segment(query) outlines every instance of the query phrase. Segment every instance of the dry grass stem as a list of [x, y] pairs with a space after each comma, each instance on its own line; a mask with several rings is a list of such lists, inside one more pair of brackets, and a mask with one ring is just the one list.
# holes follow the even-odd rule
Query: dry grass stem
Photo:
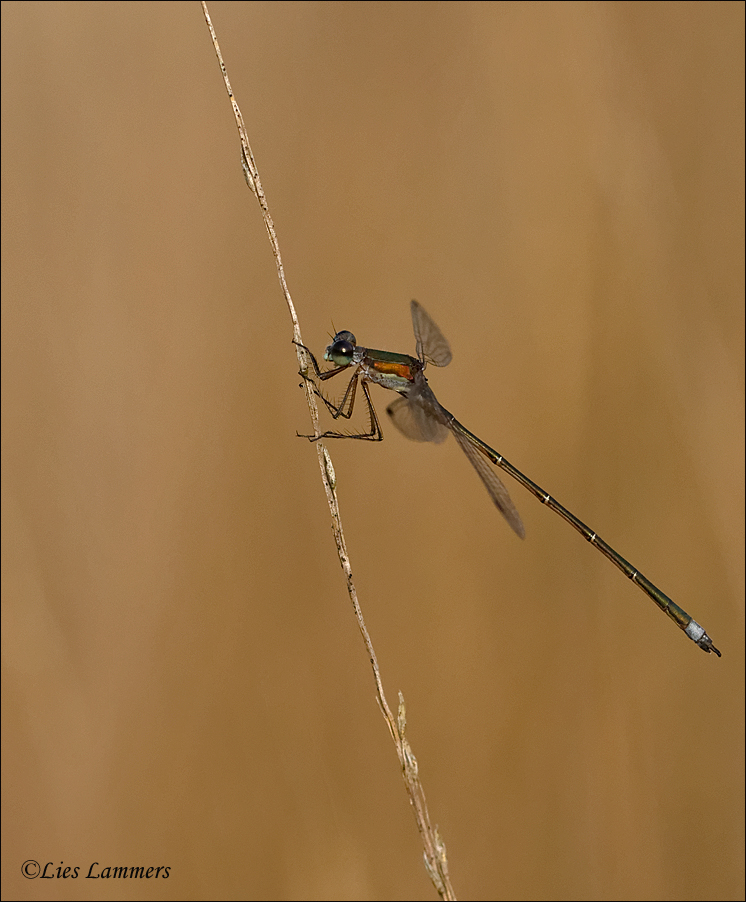
[[[419, 778], [417, 761], [405, 736], [406, 716], [403, 696], [399, 693], [398, 716], [394, 717], [386, 699], [376, 655], [360, 608], [343, 531], [336, 491], [336, 482], [330, 456], [322, 441], [316, 441], [315, 445], [332, 521], [332, 529], [350, 597], [358, 624], [373, 670], [378, 702], [396, 747], [406, 786], [423, 842], [425, 865], [429, 875], [441, 898], [451, 900], [456, 898], [449, 880], [445, 846], [436, 829], [432, 827], [423, 789]], [[293, 325], [293, 341], [302, 344], [299, 322], [286, 281], [278, 240], [240, 109], [235, 99], [206, 3], [202, 0], [202, 7], [233, 110], [241, 142], [242, 166], [246, 182], [259, 202], [275, 260], [279, 279]], [[304, 379], [305, 391], [314, 433], [318, 435], [318, 411], [312, 383]], [[299, 363], [303, 373], [307, 370], [305, 352], [296, 345]]]

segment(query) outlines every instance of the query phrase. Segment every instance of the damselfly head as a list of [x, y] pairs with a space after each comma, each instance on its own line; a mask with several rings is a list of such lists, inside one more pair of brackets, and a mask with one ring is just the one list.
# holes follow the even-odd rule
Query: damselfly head
[[326, 349], [324, 355], [324, 359], [333, 363], [337, 366], [345, 366], [350, 364], [356, 347], [356, 339], [353, 333], [346, 331], [341, 331], [336, 334], [332, 342]]

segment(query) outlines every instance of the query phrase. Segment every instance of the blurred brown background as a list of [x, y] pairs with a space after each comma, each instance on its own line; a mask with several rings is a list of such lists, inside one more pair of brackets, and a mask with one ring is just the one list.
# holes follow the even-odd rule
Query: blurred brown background
[[[460, 419], [592, 526], [706, 627], [725, 657], [705, 656], [606, 560], [516, 484], [508, 485], [528, 530], [522, 544], [502, 521], [456, 445], [416, 446], [388, 428], [384, 444], [331, 443], [354, 573], [392, 705], [401, 688], [431, 812], [446, 841], [454, 887], [462, 899], [743, 899], [743, 5], [734, 3], [213, 3], [211, 11], [273, 213], [306, 343], [321, 354], [334, 327], [350, 329], [368, 346], [413, 353], [409, 300], [418, 297], [453, 344], [453, 365], [428, 372], [437, 395]], [[242, 180], [235, 126], [200, 8], [196, 3], [2, 3], [4, 899], [433, 899], [416, 830], [340, 572], [313, 447], [294, 435], [309, 428], [290, 327], [258, 206]], [[83, 880], [91, 865], [171, 866], [169, 882]], [[25, 880], [20, 867], [25, 859], [81, 867], [78, 880]], [[380, 413], [392, 398], [373, 388]]]

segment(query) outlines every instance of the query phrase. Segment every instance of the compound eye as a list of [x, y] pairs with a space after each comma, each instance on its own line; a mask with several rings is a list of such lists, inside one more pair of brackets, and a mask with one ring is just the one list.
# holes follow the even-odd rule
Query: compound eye
[[335, 363], [336, 366], [346, 366], [350, 364], [356, 347], [356, 339], [353, 333], [346, 331], [340, 331], [334, 337], [331, 344], [326, 349], [324, 355], [325, 360]]
[[[352, 361], [355, 349], [355, 344], [347, 340], [339, 339], [339, 335], [343, 333], [338, 333], [333, 343], [327, 350], [324, 357], [338, 366], [348, 366]], [[352, 333], [345, 333], [350, 335]]]

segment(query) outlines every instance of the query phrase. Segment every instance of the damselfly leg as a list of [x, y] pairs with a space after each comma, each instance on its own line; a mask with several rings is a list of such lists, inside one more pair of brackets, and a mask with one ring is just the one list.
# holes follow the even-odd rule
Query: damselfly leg
[[[346, 438], [373, 441], [382, 441], [383, 435], [379, 421], [370, 397], [368, 386], [357, 369], [350, 380], [339, 404], [334, 404], [321, 390], [318, 386], [314, 385], [314, 392], [320, 399], [335, 420], [340, 418], [351, 419], [355, 403], [358, 381], [361, 385], [366, 403], [369, 421], [369, 431], [365, 433], [348, 433], [329, 431], [316, 435], [304, 435], [296, 433], [299, 437], [305, 437], [311, 441], [316, 441], [326, 438]], [[304, 349], [312, 364], [316, 378], [324, 382], [344, 371], [348, 371], [348, 365], [340, 366], [322, 372], [313, 353], [304, 345], [294, 342], [298, 346]], [[300, 375], [304, 380], [314, 382], [307, 372], [300, 371]]]

